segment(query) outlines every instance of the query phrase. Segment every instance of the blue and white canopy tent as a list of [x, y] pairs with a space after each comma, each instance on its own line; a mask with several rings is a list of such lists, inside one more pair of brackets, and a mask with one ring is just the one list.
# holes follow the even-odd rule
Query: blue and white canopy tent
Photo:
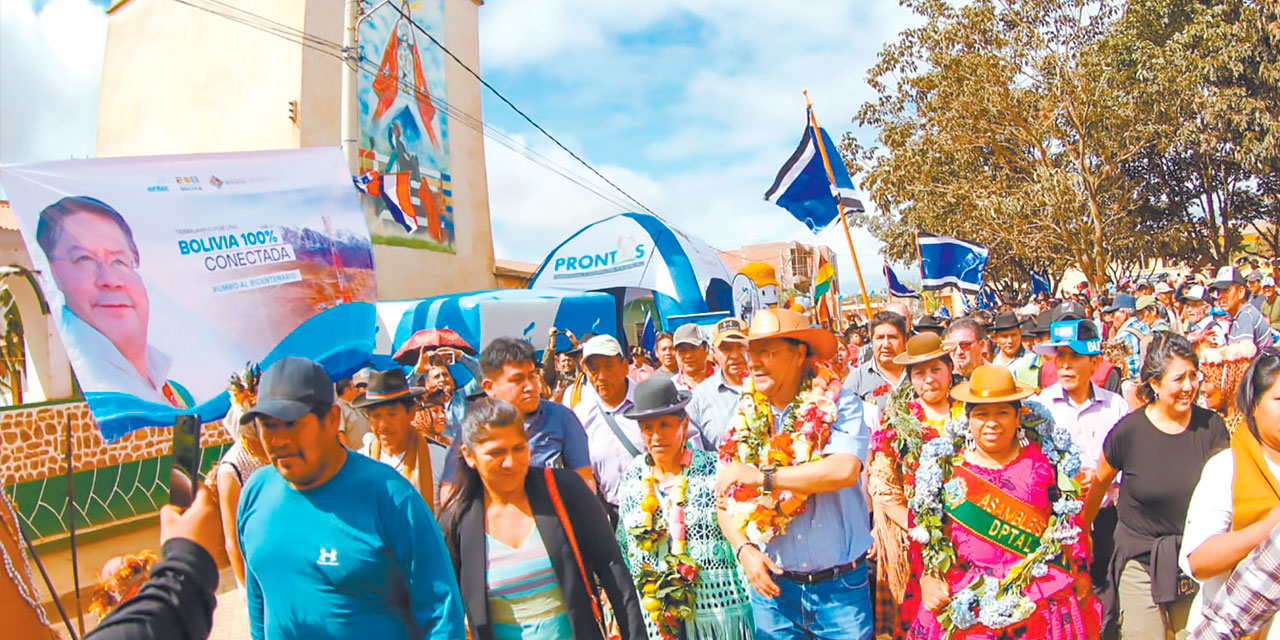
[[664, 319], [674, 316], [715, 312], [729, 312], [732, 308], [731, 274], [714, 250], [704, 242], [680, 231], [658, 217], [648, 214], [628, 212], [609, 217], [586, 226], [572, 235], [549, 253], [530, 281], [529, 289], [539, 291], [554, 290], [601, 291], [613, 294], [621, 317], [623, 308], [636, 299], [652, 296], [662, 326], [668, 328]]
[[[615, 335], [617, 321], [614, 301], [608, 294], [564, 291], [537, 291], [505, 289], [444, 295], [416, 300], [377, 302], [378, 322], [375, 353], [390, 356], [415, 333], [423, 329], [451, 329], [478, 351], [498, 337], [526, 338], [538, 351], [547, 348], [549, 329], [569, 330], [580, 336], [587, 332]], [[557, 338], [557, 350], [568, 350], [567, 338]]]

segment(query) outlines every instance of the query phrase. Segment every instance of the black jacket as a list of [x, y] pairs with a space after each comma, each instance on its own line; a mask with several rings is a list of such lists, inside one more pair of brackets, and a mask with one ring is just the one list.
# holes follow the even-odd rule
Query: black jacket
[[[622, 640], [643, 640], [647, 638], [643, 615], [631, 576], [598, 499], [574, 471], [558, 469], [553, 471], [556, 484], [575, 535], [589, 577], [606, 591], [619, 625]], [[487, 557], [484, 501], [482, 496], [467, 503], [452, 505], [441, 514], [440, 523], [459, 583], [473, 640], [492, 640], [493, 634], [486, 577]], [[548, 553], [567, 608], [575, 640], [602, 640], [575, 556], [550, 497], [542, 468], [531, 467], [525, 481], [525, 488], [540, 536]]]
[[135, 596], [125, 601], [105, 618], [94, 631], [85, 636], [85, 640], [204, 640], [210, 634], [219, 574], [215, 562], [208, 552], [191, 540], [176, 538], [165, 542], [162, 548], [162, 559], [154, 565], [150, 579]]

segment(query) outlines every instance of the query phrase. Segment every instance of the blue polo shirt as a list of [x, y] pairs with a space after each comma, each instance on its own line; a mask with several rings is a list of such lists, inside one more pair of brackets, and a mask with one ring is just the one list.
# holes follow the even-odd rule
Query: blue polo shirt
[[[529, 442], [531, 466], [576, 469], [591, 466], [585, 430], [574, 412], [563, 405], [542, 399], [537, 411], [525, 416], [525, 429]], [[455, 437], [445, 462], [442, 481], [453, 483], [459, 457], [458, 448], [459, 440]]]
[[443, 537], [425, 502], [409, 482], [389, 466], [350, 451], [338, 472], [321, 486], [305, 490], [294, 489], [272, 465], [259, 470], [245, 483], [238, 509], [237, 529], [246, 567], [246, 589], [251, 635], [256, 640], [373, 638], [451, 640], [465, 636], [462, 601]]

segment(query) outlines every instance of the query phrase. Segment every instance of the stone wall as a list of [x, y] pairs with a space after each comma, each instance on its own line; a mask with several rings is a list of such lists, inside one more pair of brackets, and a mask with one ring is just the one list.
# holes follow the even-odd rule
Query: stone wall
[[[169, 428], [140, 429], [113, 443], [104, 442], [84, 401], [65, 402], [0, 409], [0, 483], [13, 499], [20, 518], [34, 538], [44, 541], [65, 535], [67, 527], [67, 491], [65, 459], [67, 420], [71, 422], [74, 495], [77, 528], [97, 527], [153, 513], [166, 502], [171, 438]], [[231, 438], [218, 422], [204, 425], [201, 432], [202, 468], [207, 469], [214, 465]]]

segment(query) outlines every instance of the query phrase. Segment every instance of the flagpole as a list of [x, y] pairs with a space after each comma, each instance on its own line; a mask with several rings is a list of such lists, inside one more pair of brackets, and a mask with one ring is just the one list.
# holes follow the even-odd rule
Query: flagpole
[[[837, 195], [836, 200], [839, 215], [851, 253], [855, 269], [857, 275], [867, 314], [867, 320], [869, 323], [873, 315], [869, 298], [852, 239], [851, 234], [840, 198]], [[834, 176], [821, 133], [816, 121], [806, 88], [803, 92], [805, 98], [809, 117], [815, 138], [816, 144], [820, 152], [832, 187], [836, 188]]]
[[[924, 281], [922, 252], [920, 248], [919, 237], [918, 231], [914, 231], [915, 242], [917, 249], [917, 253], [920, 277], [921, 277], [921, 301], [927, 313], [933, 314], [937, 308], [931, 309], [927, 298], [922, 294], [925, 292]], [[939, 296], [939, 301], [942, 299]]]

